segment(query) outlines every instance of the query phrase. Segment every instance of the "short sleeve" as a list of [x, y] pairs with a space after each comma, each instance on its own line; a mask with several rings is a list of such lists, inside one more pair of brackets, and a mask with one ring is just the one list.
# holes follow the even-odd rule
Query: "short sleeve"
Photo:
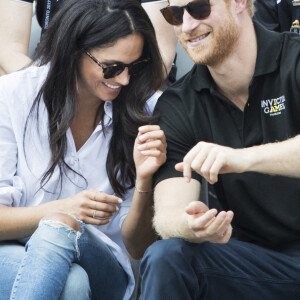
[[[158, 124], [165, 133], [167, 142], [167, 162], [156, 172], [154, 180], [154, 185], [165, 179], [175, 177], [182, 177], [182, 173], [175, 170], [175, 164], [181, 162], [187, 153], [197, 142], [194, 134], [194, 130], [190, 119], [182, 100], [176, 92], [176, 88], [171, 90], [168, 90], [160, 97], [156, 106], [154, 114], [158, 114], [159, 116]], [[200, 181], [202, 177], [193, 171], [192, 177]]]

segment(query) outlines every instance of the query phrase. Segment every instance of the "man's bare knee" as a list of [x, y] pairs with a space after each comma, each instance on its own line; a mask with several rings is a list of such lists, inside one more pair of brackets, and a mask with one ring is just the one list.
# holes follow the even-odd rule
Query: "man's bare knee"
[[51, 223], [51, 225], [59, 227], [66, 225], [72, 228], [77, 231], [81, 232], [81, 228], [79, 223], [72, 217], [64, 213], [56, 212], [52, 213], [50, 213], [43, 217], [42, 220]]

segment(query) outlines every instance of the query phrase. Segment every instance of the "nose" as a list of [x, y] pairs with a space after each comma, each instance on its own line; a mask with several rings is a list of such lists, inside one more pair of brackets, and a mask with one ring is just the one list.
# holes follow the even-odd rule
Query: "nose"
[[190, 33], [199, 26], [199, 20], [194, 19], [187, 11], [188, 10], [184, 9], [183, 19], [182, 28], [182, 32], [185, 33], [189, 34]]
[[119, 74], [119, 75], [115, 77], [115, 81], [121, 85], [124, 86], [128, 85], [130, 80], [130, 76], [128, 72], [128, 67], [126, 67], [123, 72]]

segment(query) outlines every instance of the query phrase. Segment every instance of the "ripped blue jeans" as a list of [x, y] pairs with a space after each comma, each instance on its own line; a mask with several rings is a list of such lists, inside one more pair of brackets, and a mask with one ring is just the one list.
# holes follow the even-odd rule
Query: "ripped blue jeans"
[[81, 228], [81, 233], [64, 224], [51, 220], [42, 220], [36, 230], [27, 243], [25, 247], [12, 242], [0, 243], [0, 299], [3, 300], [9, 299], [13, 300], [58, 299], [63, 300], [76, 299], [80, 300], [93, 299], [114, 299], [119, 300], [123, 298], [127, 285], [127, 275], [111, 251], [104, 242], [97, 238], [89, 231], [85, 229], [85, 224], [77, 220]]

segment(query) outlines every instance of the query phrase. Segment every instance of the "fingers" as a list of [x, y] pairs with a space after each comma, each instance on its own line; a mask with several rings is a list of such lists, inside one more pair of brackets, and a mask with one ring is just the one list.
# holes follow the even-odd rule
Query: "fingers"
[[188, 223], [190, 228], [192, 229], [196, 236], [201, 238], [205, 236], [204, 235], [203, 233], [205, 233], [203, 229], [205, 229], [212, 220], [216, 218], [217, 211], [215, 210], [210, 210], [201, 216], [190, 215], [190, 216], [188, 219]]
[[190, 228], [198, 238], [202, 241], [210, 241], [216, 243], [226, 243], [230, 238], [232, 233], [232, 229], [231, 222], [233, 218], [233, 211], [221, 211], [217, 216], [217, 212], [215, 209], [211, 209], [204, 213], [201, 213], [201, 211], [192, 205], [188, 205], [187, 210], [190, 213], [188, 217], [188, 224]]
[[146, 126], [142, 126], [138, 128], [139, 133], [144, 134], [142, 133], [147, 133], [147, 132], [160, 130], [160, 126], [158, 125], [144, 125]]
[[161, 140], [161, 141], [164, 145], [166, 142], [164, 133], [160, 128], [158, 125], [148, 125], [139, 128], [138, 141], [139, 144], [141, 144], [149, 140]]
[[232, 233], [232, 229], [231, 222], [233, 218], [233, 214], [232, 210], [227, 212], [221, 212], [212, 223], [208, 226], [207, 230], [208, 236], [208, 240], [215, 243], [227, 243], [230, 238]]
[[96, 210], [98, 209], [92, 210], [93, 209], [89, 210], [89, 214], [87, 214], [91, 217], [96, 218], [106, 219], [104, 218], [110, 218], [115, 212], [116, 211], [106, 212], [108, 211]]
[[108, 224], [111, 220], [110, 218], [103, 219], [99, 219], [91, 217], [87, 217], [85, 221], [85, 223], [93, 225], [98, 225], [96, 226], [104, 225]]
[[[118, 211], [119, 211], [119, 207], [113, 204], [107, 203], [95, 202], [91, 202], [89, 206], [89, 208], [93, 211], [97, 211], [107, 213], [111, 215]], [[101, 217], [103, 216], [98, 216]], [[103, 217], [105, 217], [104, 215]]]
[[203, 214], [207, 212], [209, 209], [203, 202], [199, 201], [192, 201], [186, 208], [185, 210], [187, 214], [192, 215], [199, 215], [201, 213]]
[[209, 143], [204, 142], [200, 142], [190, 150], [184, 158], [183, 162], [176, 164], [175, 169], [182, 172], [187, 182], [190, 182], [192, 171], [193, 170], [205, 178], [209, 183], [213, 184], [218, 181], [218, 175], [225, 164], [223, 153], [225, 148], [221, 146]]
[[227, 243], [231, 237], [232, 233], [232, 227], [233, 226], [229, 225], [227, 230], [223, 236], [223, 237], [216, 242], [220, 243]]
[[153, 149], [154, 149], [158, 152], [162, 152], [165, 151], [166, 146], [165, 142], [164, 144], [161, 140], [152, 140], [148, 142], [143, 143], [145, 144], [138, 145], [137, 149], [141, 151], [142, 154], [146, 154], [147, 153]]
[[218, 174], [220, 174], [221, 169], [224, 165], [224, 162], [220, 160], [215, 160], [210, 169], [209, 176], [209, 180], [207, 177], [207, 181], [212, 184], [216, 183], [218, 180]]
[[231, 223], [233, 216], [233, 215], [232, 211], [224, 212], [226, 211], [221, 211], [216, 217], [214, 221], [206, 228], [206, 232], [208, 236], [209, 236], [211, 241], [214, 241], [224, 237], [225, 234], [229, 227], [231, 227]]
[[180, 172], [183, 172], [183, 162], [179, 163], [178, 162], [175, 166], [175, 169]]
[[[89, 209], [87, 213], [88, 216], [94, 218], [99, 218], [104, 219], [102, 220], [112, 217], [118, 210], [119, 212], [119, 208], [117, 205], [123, 202], [121, 198], [111, 195], [107, 194], [101, 191], [93, 190], [89, 190], [88, 189], [87, 194], [89, 196], [90, 200], [88, 204]], [[110, 221], [106, 222], [100, 222], [101, 224], [98, 225], [109, 223], [108, 222]], [[95, 222], [98, 224], [99, 222]]]
[[148, 126], [143, 126], [139, 128], [139, 133], [136, 142], [136, 147], [140, 154], [144, 156], [150, 156], [158, 159], [157, 162], [161, 165], [166, 159], [166, 150], [167, 146], [165, 136], [163, 132], [158, 125], [146, 125]]
[[107, 193], [101, 191], [95, 190], [87, 190], [88, 196], [91, 200], [104, 203], [120, 204], [123, 202], [122, 199], [116, 196], [107, 194]]
[[192, 163], [195, 158], [197, 155], [199, 151], [198, 148], [199, 148], [198, 144], [190, 150], [184, 158], [183, 163], [183, 175], [186, 181], [186, 182], [190, 182], [192, 173]]

